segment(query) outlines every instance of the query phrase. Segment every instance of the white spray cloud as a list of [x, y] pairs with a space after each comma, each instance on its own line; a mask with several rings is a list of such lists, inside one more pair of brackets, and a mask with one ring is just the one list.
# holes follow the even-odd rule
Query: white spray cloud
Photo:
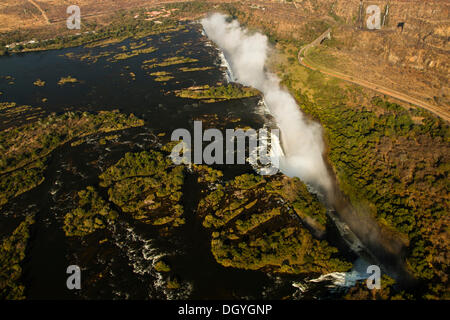
[[244, 85], [256, 88], [263, 93], [266, 103], [280, 128], [284, 152], [284, 158], [280, 160], [280, 170], [288, 176], [296, 176], [307, 183], [328, 193], [332, 190], [332, 184], [322, 155], [324, 147], [321, 128], [319, 124], [305, 118], [295, 100], [289, 93], [280, 87], [278, 78], [264, 69], [269, 48], [268, 38], [260, 33], [250, 33], [236, 21], [228, 22], [225, 15], [217, 13], [201, 20], [204, 29], [208, 37], [217, 44], [220, 49], [224, 52], [231, 66], [236, 81]]

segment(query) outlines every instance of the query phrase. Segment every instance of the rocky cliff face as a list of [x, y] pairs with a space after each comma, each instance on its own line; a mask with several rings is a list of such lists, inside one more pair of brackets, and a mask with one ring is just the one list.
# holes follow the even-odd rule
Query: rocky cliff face
[[[269, 1], [252, 1], [240, 2], [240, 21], [274, 35], [279, 39], [296, 40], [302, 43], [310, 42], [329, 26], [334, 26], [333, 37], [336, 40], [327, 53], [335, 56], [346, 68], [337, 70], [382, 86], [390, 87], [409, 95], [435, 105], [450, 106], [448, 79], [450, 61], [449, 56], [450, 21], [449, 16], [450, 2], [446, 0], [319, 0]], [[369, 16], [366, 12], [370, 5], [377, 5], [380, 9], [383, 25], [380, 30], [367, 30], [366, 23]]]
[[[338, 1], [334, 9], [337, 15], [345, 19], [347, 25], [354, 28], [346, 28], [344, 32], [336, 32], [335, 36], [345, 44], [343, 51], [350, 56], [361, 54], [371, 61], [385, 62], [384, 68], [387, 72], [386, 77], [395, 83], [399, 90], [405, 89], [413, 95], [438, 105], [449, 105], [449, 90], [448, 85], [449, 63], [449, 45], [448, 41], [450, 36], [449, 14], [450, 2], [446, 1], [408, 1], [404, 0], [390, 1], [363, 1], [364, 11], [369, 5], [374, 4], [378, 5], [383, 13], [389, 9], [385, 25], [380, 30], [370, 31], [365, 28], [365, 22], [368, 17], [363, 16], [363, 29], [359, 29], [358, 16], [360, 0], [352, 1]], [[410, 82], [418, 84], [413, 86]]]
[[[364, 8], [374, 4], [379, 6], [383, 14], [389, 4], [389, 13], [386, 20], [386, 24], [381, 30], [369, 33], [360, 31], [360, 41], [354, 42], [353, 48], [369, 50], [377, 54], [381, 53], [390, 64], [400, 64], [420, 70], [435, 69], [441, 72], [448, 72], [448, 55], [450, 47], [448, 42], [450, 35], [449, 13], [450, 1], [410, 1], [405, 0], [389, 1], [382, 1], [363, 1]], [[359, 0], [348, 0], [346, 1], [335, 1], [334, 12], [345, 20], [349, 26], [358, 26], [358, 18]], [[404, 24], [403, 30], [399, 25]], [[367, 16], [362, 19], [366, 20]]]
[[[333, 54], [342, 60], [351, 61], [353, 66], [346, 70], [351, 73], [351, 68], [357, 74], [364, 74], [366, 79], [375, 81], [382, 85], [393, 85], [399, 90], [438, 105], [450, 105], [448, 79], [450, 59], [449, 54], [450, 22], [449, 18], [450, 2], [446, 0], [425, 1], [421, 0], [320, 0], [298, 0], [294, 2], [297, 9], [309, 15], [334, 17], [343, 22], [334, 31], [333, 35], [338, 43]], [[383, 24], [381, 30], [368, 30], [365, 23], [369, 17], [365, 12], [370, 5], [376, 5], [380, 8]], [[388, 14], [383, 18], [387, 10]]]

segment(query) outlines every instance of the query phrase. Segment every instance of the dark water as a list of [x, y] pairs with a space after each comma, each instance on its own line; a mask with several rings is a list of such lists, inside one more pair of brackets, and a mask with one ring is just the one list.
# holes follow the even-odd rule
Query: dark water
[[[147, 150], [169, 141], [171, 132], [177, 128], [192, 128], [193, 120], [203, 115], [216, 114], [220, 118], [216, 126], [234, 128], [238, 125], [259, 128], [270, 119], [262, 113], [257, 98], [252, 98], [208, 104], [177, 97], [166, 92], [195, 85], [213, 85], [220, 81], [225, 81], [216, 50], [208, 44], [197, 25], [188, 25], [184, 31], [152, 36], [137, 40], [131, 39], [105, 47], [90, 48], [80, 47], [62, 50], [22, 54], [0, 59], [0, 101], [40, 107], [43, 114], [60, 113], [70, 110], [93, 111], [118, 109], [125, 114], [132, 113], [145, 120], [145, 126], [118, 132], [119, 137], [102, 145], [97, 142], [104, 134], [93, 135], [87, 142], [75, 147], [66, 144], [53, 152], [49, 158], [44, 182], [36, 188], [18, 197], [4, 206], [0, 219], [0, 235], [9, 234], [26, 214], [36, 214], [36, 222], [32, 229], [30, 245], [23, 265], [26, 294], [31, 299], [89, 298], [93, 299], [200, 298], [216, 299], [225, 298], [281, 298], [292, 295], [295, 290], [291, 285], [292, 280], [301, 280], [298, 276], [274, 276], [259, 272], [225, 268], [216, 263], [210, 251], [210, 237], [193, 211], [200, 196], [189, 176], [184, 187], [185, 225], [170, 231], [142, 224], [122, 215], [118, 222], [81, 240], [66, 238], [62, 230], [63, 216], [73, 208], [76, 192], [90, 185], [98, 186], [98, 175], [128, 152]], [[143, 61], [156, 58], [160, 61], [173, 55], [199, 59], [194, 63], [153, 68], [150, 72], [169, 71], [175, 77], [165, 83], [155, 81], [141, 66]], [[116, 62], [107, 61], [109, 57], [121, 51], [120, 47], [141, 40], [159, 50]], [[166, 290], [167, 278], [155, 272], [151, 264], [161, 255], [168, 262], [181, 285], [180, 290]], [[82, 291], [75, 292], [66, 289], [66, 267], [72, 264], [80, 265], [82, 272]], [[112, 50], [112, 55], [100, 58], [95, 63], [67, 57], [66, 53], [95, 55]], [[0, 129], [20, 124], [32, 110], [5, 124], [4, 115], [0, 114]], [[247, 166], [228, 166], [223, 168], [228, 176], [251, 171]], [[69, 75], [81, 81], [76, 84], [56, 85], [59, 79]], [[188, 72], [178, 71], [181, 66], [194, 67], [214, 67], [208, 71]], [[43, 88], [32, 84], [39, 78], [47, 83]], [[14, 84], [9, 84], [4, 76], [12, 76]], [[241, 120], [233, 123], [226, 121], [237, 118]], [[130, 72], [135, 73], [135, 80], [130, 76]]]

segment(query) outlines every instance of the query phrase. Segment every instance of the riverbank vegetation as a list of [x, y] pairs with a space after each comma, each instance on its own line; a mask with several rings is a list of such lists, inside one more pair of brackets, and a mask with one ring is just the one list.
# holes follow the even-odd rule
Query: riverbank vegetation
[[25, 257], [26, 250], [30, 236], [30, 228], [34, 221], [34, 216], [27, 216], [17, 227], [10, 236], [6, 236], [0, 243], [0, 299], [5, 300], [18, 300], [25, 299], [25, 288], [22, 282], [22, 264]]
[[338, 255], [337, 249], [331, 246], [324, 240], [318, 240], [302, 225], [297, 217], [307, 216], [315, 222], [315, 227], [322, 231], [327, 218], [325, 209], [319, 202], [315, 196], [308, 192], [303, 183], [298, 179], [292, 179], [282, 175], [267, 177], [250, 174], [244, 174], [226, 182], [216, 184], [215, 189], [202, 198], [199, 202], [197, 212], [203, 219], [203, 226], [212, 231], [211, 250], [217, 262], [227, 267], [231, 267], [254, 270], [262, 270], [284, 273], [306, 273], [313, 272], [322, 273], [348, 270], [351, 265]]
[[70, 237], [75, 236], [85, 236], [99, 229], [105, 228], [107, 223], [117, 218], [117, 212], [111, 209], [107, 202], [101, 198], [96, 190], [91, 185], [84, 190], [78, 192], [78, 207], [66, 214], [64, 218], [64, 224], [63, 229], [66, 235]]

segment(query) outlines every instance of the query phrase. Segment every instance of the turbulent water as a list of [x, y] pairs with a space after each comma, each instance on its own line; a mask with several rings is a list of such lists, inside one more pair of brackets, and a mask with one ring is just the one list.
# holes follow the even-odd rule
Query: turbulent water
[[[263, 125], [268, 134], [264, 142], [259, 144], [256, 149], [249, 152], [253, 153], [249, 157], [250, 164], [251, 164], [255, 171], [263, 175], [268, 175], [276, 173], [278, 171], [280, 162], [285, 158], [284, 151], [279, 136], [269, 132], [274, 129], [278, 129], [276, 121], [272, 120], [273, 115], [263, 96], [258, 104], [260, 109], [259, 114], [266, 118], [266, 123]], [[233, 71], [223, 51], [218, 48], [218, 53], [221, 63], [221, 67], [224, 71], [224, 75], [228, 82], [238, 82], [234, 75]], [[268, 154], [270, 161], [270, 166], [262, 167], [257, 160], [259, 154], [265, 154], [268, 148]], [[202, 34], [206, 35], [203, 29]], [[263, 140], [260, 136], [259, 140]], [[273, 170], [274, 168], [278, 170]]]

